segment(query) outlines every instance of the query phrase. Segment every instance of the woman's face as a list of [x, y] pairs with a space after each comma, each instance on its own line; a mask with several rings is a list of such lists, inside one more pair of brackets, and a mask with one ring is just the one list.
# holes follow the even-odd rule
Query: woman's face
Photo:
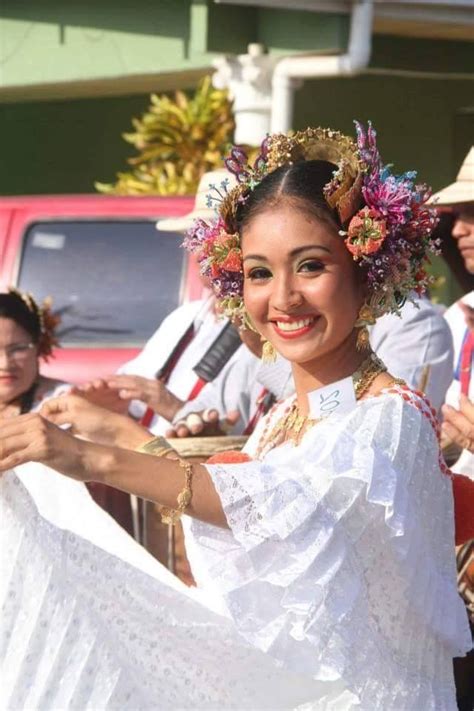
[[0, 403], [5, 404], [16, 399], [29, 390], [37, 378], [38, 372], [38, 358], [37, 347], [32, 345], [32, 340], [30, 334], [14, 321], [8, 318], [0, 317]]
[[290, 204], [283, 205], [256, 215], [243, 230], [242, 241], [244, 268], [244, 299], [247, 310], [257, 330], [274, 345], [282, 356], [295, 363], [307, 364], [336, 350], [352, 334], [359, 310], [364, 300], [363, 289], [352, 258], [336, 228]]

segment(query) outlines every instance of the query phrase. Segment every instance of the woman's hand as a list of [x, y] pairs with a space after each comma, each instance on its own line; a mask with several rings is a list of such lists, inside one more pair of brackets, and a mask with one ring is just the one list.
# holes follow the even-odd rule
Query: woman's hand
[[71, 469], [71, 477], [80, 459], [80, 441], [36, 413], [29, 413], [15, 418], [2, 420], [0, 426], [0, 472], [13, 468], [29, 461], [39, 462], [57, 470]]
[[474, 404], [465, 395], [461, 395], [460, 402], [460, 411], [448, 405], [444, 405], [442, 408], [444, 419], [442, 426], [443, 432], [451, 441], [459, 445], [462, 449], [466, 449], [474, 454]]
[[175, 415], [184, 403], [172, 394], [160, 380], [154, 379], [150, 379], [134, 375], [116, 375], [106, 379], [107, 386], [112, 390], [116, 392], [122, 401], [138, 400], [143, 402], [156, 413], [168, 420], [172, 421]]
[[77, 394], [67, 394], [46, 401], [41, 408], [41, 415], [49, 421], [57, 425], [69, 425], [73, 433], [99, 443], [134, 449], [149, 439], [152, 435], [144, 428], [127, 416], [119, 414], [93, 404], [87, 399]]

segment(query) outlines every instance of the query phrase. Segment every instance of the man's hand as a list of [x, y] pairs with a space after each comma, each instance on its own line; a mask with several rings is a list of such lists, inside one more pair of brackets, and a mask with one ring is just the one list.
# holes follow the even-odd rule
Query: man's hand
[[167, 420], [172, 421], [179, 409], [183, 406], [184, 402], [173, 395], [160, 380], [154, 379], [150, 379], [134, 375], [116, 375], [106, 379], [107, 386], [112, 390], [117, 393], [119, 398], [127, 403], [132, 400], [138, 400], [143, 402], [155, 412]]
[[183, 419], [173, 423], [173, 427], [166, 432], [166, 437], [172, 438], [179, 437], [181, 438], [195, 436], [221, 436], [226, 435], [231, 427], [236, 424], [240, 417], [240, 413], [236, 411], [229, 412], [223, 420], [221, 420], [218, 411], [213, 409], [200, 412], [191, 413]]
[[466, 449], [474, 454], [474, 404], [465, 395], [461, 395], [460, 400], [460, 411], [448, 405], [444, 405], [442, 408], [444, 419], [442, 426], [443, 433], [453, 442], [459, 445], [462, 449]]
[[59, 426], [64, 425], [70, 425], [72, 433], [98, 443], [113, 445], [133, 449], [139, 446], [151, 436], [148, 431], [130, 418], [93, 404], [79, 394], [67, 394], [50, 399], [43, 404], [40, 414], [47, 420]]

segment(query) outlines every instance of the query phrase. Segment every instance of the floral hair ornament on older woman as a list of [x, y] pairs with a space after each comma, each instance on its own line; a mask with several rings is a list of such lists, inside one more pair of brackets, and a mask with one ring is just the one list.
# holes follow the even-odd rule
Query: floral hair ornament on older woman
[[52, 352], [53, 348], [59, 345], [56, 336], [56, 329], [62, 319], [51, 311], [52, 301], [51, 297], [47, 297], [40, 307], [30, 292], [23, 292], [13, 287], [8, 287], [8, 293], [16, 296], [24, 303], [28, 310], [37, 321], [39, 329], [37, 343], [38, 351], [38, 355], [47, 361]]
[[238, 209], [264, 177], [284, 165], [309, 160], [324, 160], [335, 164], [334, 176], [324, 189], [324, 197], [340, 228], [339, 232], [354, 259], [364, 271], [368, 290], [368, 299], [361, 309], [355, 325], [359, 328], [358, 347], [368, 347], [368, 326], [385, 313], [398, 313], [412, 291], [423, 294], [431, 280], [424, 268], [429, 252], [438, 253], [438, 243], [430, 237], [437, 221], [436, 212], [426, 205], [432, 193], [427, 186], [415, 184], [416, 173], [412, 171], [397, 175], [392, 174], [390, 165], [383, 165], [376, 143], [376, 133], [369, 122], [367, 130], [356, 121], [357, 141], [332, 129], [312, 128], [291, 135], [275, 134], [267, 137], [262, 144], [260, 153], [253, 165], [249, 165], [245, 152], [238, 147], [234, 147], [225, 162], [227, 169], [238, 179], [238, 185], [228, 192], [224, 182], [210, 194], [209, 200], [216, 208], [216, 218], [211, 222], [197, 220], [185, 239], [185, 247], [196, 255], [202, 273], [210, 279], [224, 316], [240, 319], [244, 326], [252, 328], [243, 303], [243, 278], [242, 255], [237, 220]]

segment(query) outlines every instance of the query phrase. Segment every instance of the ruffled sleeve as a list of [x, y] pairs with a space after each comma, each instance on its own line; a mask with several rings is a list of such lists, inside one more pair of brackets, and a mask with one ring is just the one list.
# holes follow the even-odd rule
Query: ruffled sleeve
[[286, 444], [271, 451], [263, 460], [233, 465], [208, 465], [208, 469], [223, 504], [230, 531], [195, 522], [192, 530], [207, 567], [206, 578], [220, 592], [239, 631], [254, 645], [278, 659], [283, 665], [323, 681], [341, 680], [366, 709], [455, 708], [451, 657], [463, 655], [470, 647], [470, 637], [464, 608], [457, 594], [454, 552], [454, 528], [451, 480], [439, 470], [437, 437], [421, 406], [415, 407], [397, 394], [388, 394], [361, 402], [353, 412], [337, 419], [332, 417], [310, 430], [299, 447]]

